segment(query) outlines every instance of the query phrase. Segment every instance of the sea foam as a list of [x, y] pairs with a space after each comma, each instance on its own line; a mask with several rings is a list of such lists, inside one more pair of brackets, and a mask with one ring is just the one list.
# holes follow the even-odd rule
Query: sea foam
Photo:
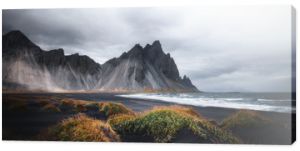
[[[241, 109], [245, 109], [263, 111], [269, 111], [280, 112], [291, 113], [292, 111], [292, 107], [286, 106], [276, 106], [274, 105], [257, 103], [256, 101], [250, 101], [246, 98], [225, 98], [203, 97], [195, 97], [195, 95], [183, 94], [172, 95], [170, 94], [148, 94], [138, 93], [140, 94], [135, 94], [117, 95], [119, 96], [127, 98], [147, 99], [152, 100], [156, 100], [185, 105], [190, 105], [204, 107], [217, 107], [226, 108]], [[259, 101], [265, 100], [263, 99], [256, 99]], [[267, 100], [270, 101], [275, 101], [273, 100]]]

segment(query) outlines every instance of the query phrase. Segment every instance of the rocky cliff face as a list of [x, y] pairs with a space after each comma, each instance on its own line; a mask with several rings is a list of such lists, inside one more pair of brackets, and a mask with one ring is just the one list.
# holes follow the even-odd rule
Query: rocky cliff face
[[38, 89], [50, 91], [61, 90], [77, 90], [130, 91], [159, 91], [163, 90], [168, 91], [198, 91], [189, 78], [185, 76], [181, 78], [174, 60], [169, 54], [165, 54], [162, 49], [159, 41], [155, 41], [152, 45], [147, 44], [144, 48], [137, 44], [132, 49], [127, 52], [123, 53], [120, 57], [111, 59], [102, 65], [97, 63], [87, 56], [80, 56], [79, 54], [65, 55], [63, 49], [59, 49], [47, 51], [43, 50], [28, 39], [24, 34], [19, 31], [12, 31], [3, 36], [3, 70], [3, 88], [13, 88], [20, 87], [30, 89]]

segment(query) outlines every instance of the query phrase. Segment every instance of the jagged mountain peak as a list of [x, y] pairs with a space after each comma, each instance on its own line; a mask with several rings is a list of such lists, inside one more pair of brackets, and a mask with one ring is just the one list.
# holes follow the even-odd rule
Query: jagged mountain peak
[[144, 51], [142, 46], [140, 44], [136, 44], [135, 46], [126, 53], [125, 54], [126, 57], [131, 57], [136, 58], [137, 57], [141, 58], [142, 57], [144, 52], [142, 51]]
[[[148, 48], [152, 48], [151, 49], [159, 51], [163, 52], [162, 49], [162, 48], [161, 44], [159, 40], [157, 40], [153, 41], [153, 42], [150, 46], [149, 44], [150, 47]], [[146, 49], [149, 50], [150, 50], [150, 49]]]
[[[187, 76], [181, 78], [174, 60], [169, 53], [165, 53], [162, 49], [161, 43], [157, 40], [143, 47], [139, 44], [134, 45], [129, 51], [125, 52], [119, 57], [113, 58], [101, 65], [97, 63], [87, 55], [80, 55], [77, 53], [69, 55], [65, 55], [64, 50], [60, 48], [48, 51], [44, 51], [32, 42], [20, 31], [12, 31], [3, 36], [3, 71], [4, 75], [2, 80], [6, 83], [19, 84], [33, 88], [50, 90], [58, 88], [59, 89], [76, 90], [80, 89], [87, 90], [95, 89], [108, 90], [120, 90], [135, 91], [154, 90], [158, 91], [162, 90], [179, 91], [198, 91]], [[8, 85], [3, 86], [7, 87]]]
[[147, 45], [143, 48], [140, 44], [136, 44], [128, 51], [123, 53], [120, 57], [121, 58], [134, 58], [138, 59], [149, 58], [151, 60], [153, 60], [158, 57], [166, 55], [163, 51], [161, 47], [161, 45], [159, 41], [157, 40], [150, 45], [151, 44], [145, 44]]
[[150, 44], [146, 44], [144, 48], [144, 50], [146, 50], [150, 48], [152, 46]]
[[55, 54], [59, 55], [64, 56], [64, 50], [61, 48], [57, 49], [55, 49], [48, 51], [45, 52], [47, 53]]
[[[141, 87], [147, 86], [149, 88], [168, 88], [172, 89], [173, 86], [177, 89], [183, 88], [181, 89], [197, 90], [197, 88], [191, 83], [190, 79], [186, 76], [183, 78], [180, 77], [179, 72], [174, 60], [169, 53], [165, 53], [162, 49], [161, 43], [157, 40], [151, 44], [147, 44], [144, 48], [139, 44], [137, 44], [128, 51], [123, 53], [119, 58], [114, 58], [108, 61], [104, 64], [105, 68], [109, 71], [111, 71], [111, 65], [115, 68], [119, 67], [122, 71], [121, 73], [124, 74], [124, 77], [117, 75], [118, 79], [132, 79], [122, 84], [131, 88], [136, 86]], [[114, 75], [120, 74], [120, 71], [113, 71]], [[179, 84], [173, 84], [177, 82]], [[121, 83], [125, 80], [121, 80], [123, 81], [119, 83]], [[135, 82], [135, 86], [133, 86]]]
[[[155, 40], [152, 44], [146, 44], [145, 47], [143, 47], [139, 44], [135, 44], [129, 51], [122, 54], [121, 57], [122, 58], [127, 58], [129, 57], [134, 58], [138, 58], [145, 57], [151, 60], [152, 62], [155, 58], [160, 57], [166, 55], [163, 51], [160, 43], [159, 40]], [[167, 56], [170, 56], [170, 54], [167, 54]]]
[[152, 44], [152, 46], [157, 46], [161, 47], [161, 44], [159, 40], [155, 40]]
[[20, 31], [19, 30], [15, 30], [7, 33], [1, 38], [3, 38], [2, 43], [3, 47], [18, 48], [35, 48], [39, 49], [40, 48], [36, 45]]
[[7, 37], [5, 38], [13, 36], [14, 37], [21, 37], [30, 41], [25, 35], [26, 34], [24, 34], [19, 30], [14, 30], [12, 31], [11, 31], [5, 34], [6, 35], [3, 35]]
[[131, 49], [143, 49], [141, 45], [139, 44], [135, 44], [135, 46]]

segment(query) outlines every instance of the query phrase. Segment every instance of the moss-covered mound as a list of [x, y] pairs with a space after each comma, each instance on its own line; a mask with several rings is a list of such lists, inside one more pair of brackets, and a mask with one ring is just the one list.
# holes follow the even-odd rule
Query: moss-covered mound
[[50, 112], [61, 112], [61, 110], [53, 104], [46, 104], [48, 105], [44, 105], [42, 108], [43, 111]]
[[6, 104], [8, 104], [7, 107], [8, 110], [16, 112], [25, 112], [29, 110], [28, 107], [28, 103], [23, 101], [15, 100], [17, 101], [13, 101]]
[[54, 126], [50, 128], [46, 132], [39, 136], [39, 138], [43, 140], [58, 141], [96, 141], [107, 142], [120, 141], [119, 136], [113, 131], [109, 125], [99, 120], [97, 120], [90, 118], [83, 114], [79, 114], [64, 120], [55, 126]]
[[37, 112], [42, 111], [50, 112], [52, 111], [57, 112], [61, 109], [58, 108], [58, 100], [60, 100], [60, 98], [55, 96], [47, 97], [49, 96], [33, 96], [29, 94], [3, 94], [5, 98], [3, 101], [3, 108], [5, 111], [14, 112]]
[[60, 109], [63, 111], [79, 113], [79, 112], [83, 113], [90, 112], [97, 112], [103, 114], [108, 118], [110, 116], [120, 114], [134, 114], [134, 112], [130, 109], [126, 107], [122, 104], [118, 103], [106, 102], [98, 102], [81, 100], [71, 99], [64, 99], [60, 101]]
[[100, 108], [100, 112], [102, 112], [106, 115], [105, 116], [109, 117], [114, 115], [123, 114], [134, 115], [134, 112], [133, 111], [122, 104], [118, 103], [104, 102], [100, 102], [102, 103], [99, 103]]
[[[240, 138], [244, 143], [270, 143], [270, 136], [272, 136], [278, 132], [272, 128], [275, 126], [270, 119], [267, 118], [258, 113], [258, 112], [246, 110], [240, 110], [227, 118], [222, 122], [221, 127], [231, 132], [236, 136]], [[273, 136], [276, 137], [281, 137], [279, 136]]]
[[14, 112], [31, 112], [39, 114], [41, 112], [49, 114], [71, 114], [84, 113], [89, 116], [95, 118], [105, 120], [113, 115], [122, 114], [135, 114], [133, 111], [122, 104], [118, 103], [108, 102], [100, 102], [83, 100], [70, 98], [64, 98], [56, 96], [47, 97], [43, 96], [17, 95], [9, 95], [6, 100], [3, 101], [4, 109], [5, 111]]
[[60, 109], [65, 112], [83, 112], [88, 110], [86, 108], [85, 105], [90, 103], [89, 101], [81, 100], [67, 98], [63, 98], [65, 99], [58, 100], [60, 105], [59, 106]]
[[240, 110], [227, 118], [222, 122], [221, 127], [225, 129], [232, 130], [234, 130], [242, 127], [245, 128], [249, 127], [250, 128], [254, 128], [263, 126], [266, 124], [270, 123], [270, 120], [265, 117], [264, 117], [257, 112], [248, 110]]
[[170, 110], [176, 112], [176, 113], [188, 116], [192, 116], [198, 118], [204, 119], [204, 117], [197, 112], [191, 108], [181, 106], [177, 105], [174, 105], [170, 106], [161, 106], [153, 107], [152, 111], [151, 109], [150, 112], [155, 111], [166, 110]]
[[[188, 140], [193, 137], [191, 142], [204, 143], [238, 143], [237, 139], [228, 133], [215, 126], [192, 110], [191, 109], [177, 106], [173, 106], [169, 107], [157, 107], [145, 112], [138, 115], [133, 115], [123, 114], [111, 117], [108, 122], [117, 133], [121, 136], [123, 141], [131, 141], [170, 142], [175, 142], [186, 139]], [[184, 139], [178, 138], [179, 137], [184, 137]]]

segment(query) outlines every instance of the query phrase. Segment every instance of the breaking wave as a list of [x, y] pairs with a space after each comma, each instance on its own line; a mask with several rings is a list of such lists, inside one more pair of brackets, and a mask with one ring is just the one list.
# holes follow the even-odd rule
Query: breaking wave
[[[153, 100], [157, 100], [174, 103], [186, 105], [190, 105], [204, 107], [218, 107], [225, 108], [242, 109], [246, 109], [262, 111], [268, 111], [281, 112], [290, 113], [294, 110], [291, 106], [288, 105], [291, 101], [285, 100], [288, 104], [285, 105], [279, 105], [275, 103], [274, 104], [270, 103], [271, 102], [281, 101], [283, 100], [259, 99], [242, 98], [234, 97], [229, 98], [221, 97], [218, 98], [214, 97], [205, 97], [193, 94], [194, 95], [184, 94], [128, 94], [124, 95], [117, 95], [119, 96], [128, 98], [149, 99]], [[267, 101], [265, 100], [269, 101], [269, 103], [263, 103], [263, 101]]]

